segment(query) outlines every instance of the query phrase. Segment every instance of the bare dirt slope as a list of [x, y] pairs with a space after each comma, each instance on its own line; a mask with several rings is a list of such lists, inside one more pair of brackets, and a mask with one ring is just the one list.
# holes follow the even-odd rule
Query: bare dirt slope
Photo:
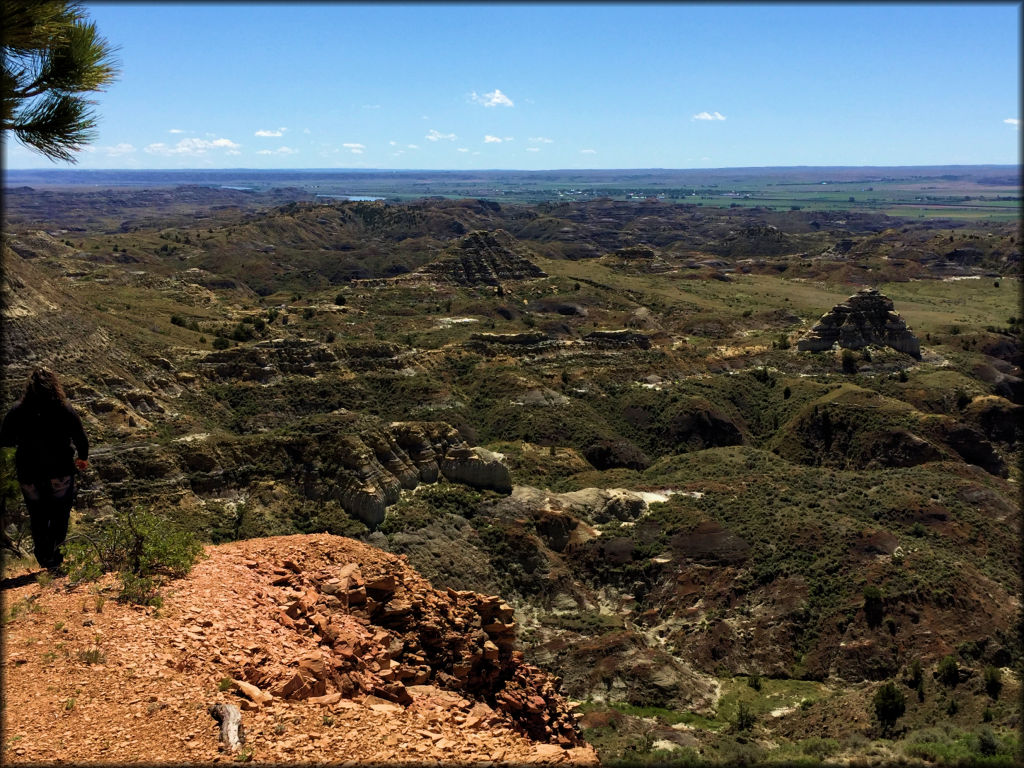
[[[557, 680], [527, 664], [513, 647], [514, 625], [503, 601], [474, 593], [436, 590], [397, 557], [343, 537], [322, 534], [249, 540], [210, 548], [189, 576], [166, 587], [161, 609], [125, 605], [113, 599], [113, 580], [70, 588], [65, 577], [43, 586], [27, 576], [5, 581], [4, 763], [230, 762], [238, 757], [259, 762], [354, 762], [476, 763], [485, 761], [594, 764], [595, 752], [581, 740], [564, 699], [556, 692]], [[242, 754], [233, 755], [218, 748], [218, 728], [208, 708], [219, 701], [241, 706], [247, 741]]]

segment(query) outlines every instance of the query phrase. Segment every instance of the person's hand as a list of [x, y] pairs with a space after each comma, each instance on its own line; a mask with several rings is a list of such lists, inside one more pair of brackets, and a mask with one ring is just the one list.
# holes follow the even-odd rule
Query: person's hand
[[76, 468], [80, 471], [84, 471], [88, 466], [88, 461], [81, 459], [76, 459], [75, 464]]

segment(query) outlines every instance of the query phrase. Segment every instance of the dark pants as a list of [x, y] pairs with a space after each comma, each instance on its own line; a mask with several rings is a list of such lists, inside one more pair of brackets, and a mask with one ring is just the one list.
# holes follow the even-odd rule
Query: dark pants
[[31, 483], [22, 483], [21, 487], [26, 506], [29, 513], [35, 556], [40, 565], [47, 568], [56, 568], [63, 562], [63, 556], [59, 548], [64, 543], [69, 525], [70, 513], [75, 497], [74, 475], [64, 477], [47, 479]]

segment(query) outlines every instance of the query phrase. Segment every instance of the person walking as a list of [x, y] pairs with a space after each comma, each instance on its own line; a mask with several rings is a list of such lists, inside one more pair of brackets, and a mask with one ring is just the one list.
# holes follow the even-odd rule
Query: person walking
[[75, 472], [87, 466], [89, 444], [80, 417], [68, 402], [57, 376], [49, 370], [37, 368], [30, 374], [22, 397], [6, 414], [0, 427], [0, 446], [16, 446], [15, 464], [17, 476], [29, 515], [35, 556], [40, 565], [51, 570], [59, 569], [64, 559], [60, 548], [66, 538], [71, 510], [76, 495]]

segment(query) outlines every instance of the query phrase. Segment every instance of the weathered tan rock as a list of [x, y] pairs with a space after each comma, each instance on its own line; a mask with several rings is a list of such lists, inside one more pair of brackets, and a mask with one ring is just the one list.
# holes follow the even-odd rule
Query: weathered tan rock
[[445, 478], [451, 481], [463, 483], [475, 488], [496, 490], [501, 493], [510, 493], [512, 489], [511, 476], [508, 468], [503, 461], [503, 456], [479, 447], [464, 445], [452, 448], [446, 453], [441, 465], [441, 471]]
[[899, 314], [893, 311], [893, 301], [875, 289], [866, 287], [821, 317], [817, 324], [797, 344], [797, 350], [816, 352], [828, 350], [835, 345], [847, 349], [858, 349], [871, 345], [887, 346], [920, 359], [920, 344], [917, 338], [912, 334]]

